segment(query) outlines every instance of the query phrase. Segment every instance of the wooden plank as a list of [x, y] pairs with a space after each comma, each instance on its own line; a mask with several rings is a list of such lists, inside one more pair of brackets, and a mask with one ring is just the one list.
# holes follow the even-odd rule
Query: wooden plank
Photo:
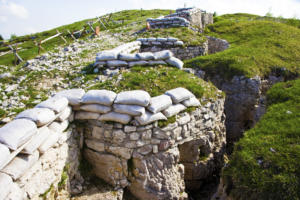
[[12, 53], [11, 49], [10, 51], [5, 52], [1, 54], [0, 53], [0, 57], [5, 55], [9, 53]]
[[95, 31], [96, 30], [92, 27], [91, 23], [87, 23], [90, 28], [94, 33]]
[[58, 33], [50, 37], [45, 39], [40, 42], [42, 44], [49, 40], [50, 40], [57, 37], [61, 35], [63, 33], [59, 33], [58, 31]]

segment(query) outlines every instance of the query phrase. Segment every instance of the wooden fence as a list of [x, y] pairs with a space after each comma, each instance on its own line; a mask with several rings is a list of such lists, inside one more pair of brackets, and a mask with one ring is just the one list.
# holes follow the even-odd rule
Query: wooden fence
[[[42, 44], [52, 39], [59, 37], [63, 40], [66, 45], [67, 43], [67, 39], [66, 41], [65, 36], [69, 36], [70, 37], [74, 40], [76, 40], [81, 37], [85, 34], [87, 34], [91, 33], [98, 36], [100, 32], [100, 28], [101, 26], [106, 30], [107, 30], [112, 17], [112, 13], [107, 17], [97, 17], [96, 21], [91, 21], [87, 22], [85, 26], [81, 29], [77, 31], [71, 32], [68, 29], [64, 32], [68, 34], [65, 34], [56, 30], [57, 32], [56, 34], [40, 41], [35, 40], [34, 43], [36, 44], [34, 45], [38, 47], [38, 54], [40, 54], [42, 49], [43, 51], [44, 49], [42, 46]], [[0, 57], [10, 53], [13, 53], [15, 58], [14, 63], [16, 65], [24, 61], [18, 53], [18, 49], [19, 50], [23, 48], [18, 48], [18, 44], [14, 45], [10, 45], [4, 44], [2, 45], [9, 47], [10, 51], [5, 52], [1, 54], [0, 53]], [[100, 25], [96, 27], [96, 29], [92, 26], [97, 23]]]

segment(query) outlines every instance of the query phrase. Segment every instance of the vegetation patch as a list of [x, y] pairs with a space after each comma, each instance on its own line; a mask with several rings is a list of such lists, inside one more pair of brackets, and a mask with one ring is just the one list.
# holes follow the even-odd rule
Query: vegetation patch
[[157, 96], [163, 94], [168, 90], [173, 89], [179, 87], [183, 87], [189, 90], [199, 99], [202, 97], [207, 98], [216, 98], [217, 94], [217, 90], [216, 87], [191, 74], [185, 72], [176, 68], [163, 66], [154, 67], [144, 66], [140, 67], [138, 66], [132, 68], [130, 72], [122, 72], [122, 78], [120, 81], [116, 81], [117, 77], [114, 77], [115, 80], [111, 80], [96, 84], [88, 89], [106, 89], [118, 92], [129, 90], [144, 90], [148, 92], [152, 97]]
[[300, 121], [300, 79], [274, 85], [267, 93], [267, 98], [269, 105], [266, 113], [253, 129], [246, 132], [244, 137], [236, 144], [227, 167], [223, 171], [223, 178], [227, 186], [229, 186], [228, 191], [230, 195], [236, 199], [300, 199], [300, 170], [299, 166], [300, 160], [300, 131], [299, 127]]
[[201, 46], [207, 39], [204, 35], [198, 32], [194, 31], [187, 27], [179, 27], [175, 28], [157, 29], [150, 29], [143, 33], [138, 35], [138, 38], [142, 38], [157, 37], [155, 38], [161, 37], [163, 38], [172, 37], [176, 38], [182, 41], [183, 41], [185, 46]]
[[300, 29], [290, 25], [286, 22], [258, 18], [257, 16], [245, 14], [236, 14], [232, 15], [225, 15], [215, 18], [215, 23], [208, 26], [204, 34], [227, 40], [230, 44], [230, 48], [222, 52], [214, 54], [194, 58], [185, 62], [185, 67], [191, 67], [203, 69], [210, 75], [214, 75], [218, 74], [230, 80], [235, 75], [244, 75], [247, 77], [252, 77], [256, 75], [263, 77], [275, 70], [280, 70], [282, 74], [289, 78], [290, 76], [294, 77], [299, 75], [300, 70], [300, 66], [299, 62], [300, 58]]

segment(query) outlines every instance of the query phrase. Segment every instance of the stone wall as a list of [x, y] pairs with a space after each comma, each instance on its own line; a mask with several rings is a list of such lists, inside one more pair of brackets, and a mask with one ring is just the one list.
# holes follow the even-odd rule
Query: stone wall
[[[105, 90], [92, 90], [85, 92], [81, 89], [74, 89], [62, 91], [33, 108], [22, 112], [11, 122], [0, 128], [0, 185], [7, 185], [0, 188], [0, 199], [39, 199], [43, 195], [48, 198], [46, 193], [66, 189], [71, 194], [81, 193], [84, 180], [78, 171], [80, 156], [80, 150], [85, 142], [84, 156], [93, 166], [96, 175], [117, 188], [123, 188], [128, 187], [135, 196], [142, 199], [186, 197], [184, 178], [194, 167], [189, 166], [184, 172], [184, 165], [179, 164], [181, 151], [185, 152], [185, 147], [178, 149], [178, 146], [194, 140], [202, 141], [196, 144], [204, 157], [210, 162], [217, 158], [212, 154], [226, 143], [222, 140], [224, 134], [223, 99], [218, 99], [200, 107], [200, 103], [191, 92], [183, 88], [178, 88], [168, 91], [163, 95], [151, 98], [147, 92], [139, 90], [122, 92], [118, 94]], [[164, 128], [160, 128], [158, 121], [163, 121], [171, 117], [175, 117], [173, 122]], [[69, 125], [74, 119], [85, 122], [84, 129], [78, 128], [73, 124]], [[197, 156], [191, 161], [184, 159], [183, 164], [194, 163]], [[189, 113], [183, 111], [189, 107], [196, 107]], [[204, 177], [198, 176], [196, 181]], [[162, 178], [157, 178], [159, 173]], [[145, 173], [150, 173], [145, 177]]]
[[213, 14], [204, 12], [200, 9], [196, 8], [180, 8], [182, 9], [177, 9], [175, 13], [162, 17], [155, 19], [150, 18], [146, 20], [150, 25], [151, 28], [162, 28], [181, 27], [179, 26], [184, 27], [195, 26], [202, 30], [204, 29], [206, 25], [214, 23], [213, 22]]
[[168, 117], [174, 116], [175, 120], [164, 127], [160, 127], [157, 121], [140, 124], [137, 119], [124, 124], [118, 123], [105, 123], [100, 117], [90, 118], [88, 113], [79, 117], [75, 117], [83, 121], [86, 126], [82, 131], [85, 139], [86, 148], [84, 152], [84, 156], [93, 166], [93, 171], [95, 175], [117, 188], [123, 188], [127, 187], [131, 192], [135, 196], [139, 199], [187, 199], [186, 189], [195, 189], [195, 186], [201, 186], [201, 182], [216, 171], [220, 169], [223, 163], [223, 156], [225, 144], [225, 136], [223, 106], [224, 100], [223, 98], [206, 102], [204, 106], [199, 106], [192, 111], [188, 112], [175, 112]]
[[208, 42], [208, 53], [211, 54], [212, 54], [223, 51], [229, 48], [230, 47], [229, 43], [225, 40], [213, 37], [207, 36]]

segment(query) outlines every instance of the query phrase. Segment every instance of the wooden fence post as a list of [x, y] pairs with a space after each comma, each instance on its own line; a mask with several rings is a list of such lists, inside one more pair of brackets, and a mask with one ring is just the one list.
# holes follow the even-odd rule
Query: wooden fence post
[[70, 32], [70, 30], [67, 30], [67, 31], [74, 40], [76, 40], [76, 38], [73, 34], [73, 33]]
[[10, 45], [7, 46], [11, 49], [11, 50], [15, 56], [14, 64], [16, 65], [20, 62], [23, 62], [23, 59], [18, 55], [17, 50], [18, 50], [17, 47], [17, 43], [15, 49]]

